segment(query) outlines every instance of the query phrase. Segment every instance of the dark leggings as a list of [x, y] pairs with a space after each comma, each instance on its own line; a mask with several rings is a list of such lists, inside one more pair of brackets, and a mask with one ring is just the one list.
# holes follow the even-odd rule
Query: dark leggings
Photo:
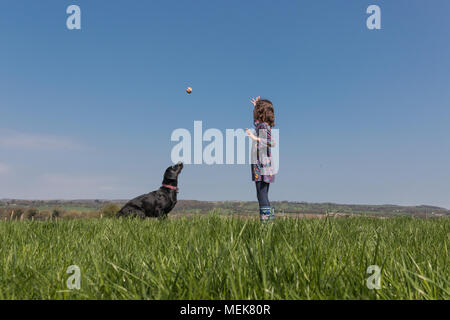
[[268, 183], [261, 181], [256, 181], [255, 184], [256, 184], [257, 196], [260, 208], [263, 207], [270, 207], [270, 203], [268, 197], [268, 195], [270, 183]]

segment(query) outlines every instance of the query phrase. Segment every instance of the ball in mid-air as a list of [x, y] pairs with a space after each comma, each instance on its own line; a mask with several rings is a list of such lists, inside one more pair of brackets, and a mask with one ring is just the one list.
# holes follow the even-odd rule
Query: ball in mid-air
[[192, 88], [190, 87], [189, 86], [186, 90], [187, 93], [190, 94], [192, 93]]

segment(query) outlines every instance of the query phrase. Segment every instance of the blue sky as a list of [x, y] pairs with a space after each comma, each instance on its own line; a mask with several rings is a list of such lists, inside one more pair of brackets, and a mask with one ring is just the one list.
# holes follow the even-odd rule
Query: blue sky
[[[280, 171], [270, 193], [271, 200], [383, 204], [430, 204], [450, 208], [450, 45], [448, 39], [450, 28], [450, 2], [443, 0], [432, 1], [256, 1], [45, 1], [3, 0], [0, 4], [0, 198], [52, 199], [99, 198], [106, 199], [129, 198], [159, 188], [163, 171], [170, 163], [170, 152], [175, 143], [170, 141], [171, 132], [179, 127], [193, 130], [193, 120], [202, 120], [204, 129], [247, 128], [252, 124], [252, 109], [248, 98], [260, 95], [274, 101], [277, 127], [280, 131]], [[248, 165], [189, 165], [182, 174], [180, 198], [204, 200], [256, 200]], [[366, 8], [372, 4], [380, 5], [382, 14], [382, 30], [368, 30]], [[68, 30], [66, 8], [72, 4], [80, 5], [82, 15], [82, 30]], [[189, 97], [184, 90], [191, 85], [195, 91]]]

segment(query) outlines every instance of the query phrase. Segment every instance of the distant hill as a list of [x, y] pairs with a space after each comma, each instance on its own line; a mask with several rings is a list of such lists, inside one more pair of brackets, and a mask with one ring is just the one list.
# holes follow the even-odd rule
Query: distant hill
[[[381, 205], [359, 205], [327, 203], [314, 203], [283, 201], [271, 202], [275, 207], [277, 212], [283, 214], [350, 214], [365, 215], [386, 216], [409, 215], [420, 217], [435, 216], [450, 216], [450, 210], [434, 206], [429, 206], [425, 205], [415, 206]], [[219, 211], [224, 214], [240, 214], [245, 215], [254, 214], [258, 211], [258, 206], [257, 202], [245, 201], [212, 201], [180, 200], [177, 204], [172, 213], [179, 214], [205, 214], [214, 210]], [[49, 210], [53, 208], [61, 208], [65, 210], [80, 211], [84, 212], [89, 211], [98, 211], [106, 205], [110, 203], [125, 204], [127, 200], [24, 200], [4, 199], [0, 201], [0, 207], [35, 208], [42, 210]]]

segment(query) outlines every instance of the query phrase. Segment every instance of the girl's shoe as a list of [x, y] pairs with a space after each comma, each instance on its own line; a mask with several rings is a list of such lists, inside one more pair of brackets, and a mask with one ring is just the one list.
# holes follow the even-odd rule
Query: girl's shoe
[[268, 222], [269, 220], [273, 220], [270, 217], [272, 212], [272, 208], [270, 207], [261, 207], [260, 210], [260, 221], [263, 222]]
[[271, 210], [269, 218], [270, 220], [274, 220], [275, 218], [275, 212], [274, 207], [271, 207]]

